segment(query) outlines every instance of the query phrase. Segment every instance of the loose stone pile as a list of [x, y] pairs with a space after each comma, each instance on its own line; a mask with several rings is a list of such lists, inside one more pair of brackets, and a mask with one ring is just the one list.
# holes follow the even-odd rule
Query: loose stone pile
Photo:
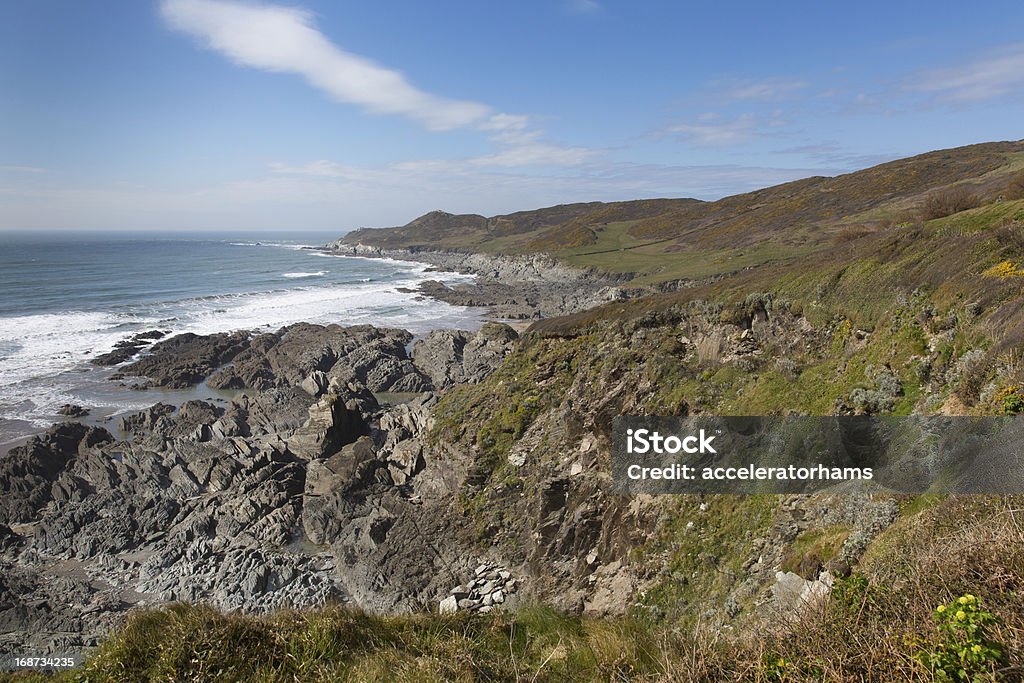
[[475, 571], [475, 577], [465, 584], [455, 587], [447, 598], [439, 602], [439, 613], [453, 613], [462, 610], [484, 613], [488, 612], [502, 604], [518, 589], [517, 581], [510, 572], [496, 565], [484, 563], [478, 566]]

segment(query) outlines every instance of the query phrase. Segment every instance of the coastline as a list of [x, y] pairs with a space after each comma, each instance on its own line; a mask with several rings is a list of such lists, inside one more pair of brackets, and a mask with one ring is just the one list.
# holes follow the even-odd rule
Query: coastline
[[[401, 327], [420, 337], [441, 326], [475, 330], [485, 321], [484, 310], [458, 308], [408, 292], [428, 276], [452, 283], [471, 279], [455, 273], [424, 274], [425, 264], [411, 261], [373, 263], [371, 259], [331, 259], [307, 248], [327, 240], [327, 234], [301, 245], [286, 241], [256, 241], [221, 235], [199, 242], [184, 239], [173, 246], [182, 250], [178, 271], [196, 275], [180, 286], [170, 276], [147, 281], [142, 266], [157, 263], [168, 244], [163, 238], [128, 242], [122, 237], [88, 236], [79, 261], [68, 266], [64, 281], [73, 296], [39, 287], [40, 302], [26, 297], [4, 309], [16, 317], [0, 342], [3, 381], [0, 395], [0, 455], [65, 418], [59, 410], [70, 403], [91, 410], [93, 421], [142, 409], [159, 400], [177, 404], [199, 397], [188, 393], [176, 398], [146, 394], [107, 379], [118, 371], [111, 368], [147, 349], [152, 340], [137, 339], [137, 335], [173, 336], [185, 333], [207, 334], [235, 330], [269, 333], [296, 322], [364, 324]], [[90, 284], [102, 270], [107, 251], [127, 251], [130, 243], [135, 270], [126, 274], [123, 282], [89, 298]], [[21, 256], [24, 264], [33, 264], [32, 241]], [[238, 277], [229, 276], [231, 269], [239, 269]], [[35, 277], [26, 265], [25, 277]], [[110, 298], [116, 292], [119, 298], [111, 305]], [[74, 254], [67, 247], [61, 254]]]
[[327, 244], [321, 249], [326, 253], [367, 258], [384, 258], [428, 264], [437, 271], [476, 275], [475, 282], [448, 286], [434, 279], [421, 283], [416, 292], [449, 304], [489, 309], [494, 319], [505, 321], [524, 320], [532, 321], [580, 312], [608, 302], [636, 297], [649, 292], [645, 289], [627, 288], [632, 274], [612, 274], [569, 266], [541, 253], [522, 256], [494, 255], [475, 252], [417, 249], [389, 249], [361, 244], [348, 244], [343, 238]]

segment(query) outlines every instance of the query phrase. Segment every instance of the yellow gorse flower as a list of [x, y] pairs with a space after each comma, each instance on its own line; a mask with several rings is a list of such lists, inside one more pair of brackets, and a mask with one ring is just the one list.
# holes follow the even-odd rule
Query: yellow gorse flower
[[1024, 276], [1024, 270], [1021, 270], [1015, 262], [1007, 260], [996, 264], [985, 270], [982, 274], [988, 277], [992, 277], [1000, 279], [1007, 279], [1017, 277]]

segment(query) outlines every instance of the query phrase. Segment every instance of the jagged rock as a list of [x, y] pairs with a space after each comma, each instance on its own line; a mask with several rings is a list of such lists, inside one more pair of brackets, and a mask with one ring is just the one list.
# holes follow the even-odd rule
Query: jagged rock
[[0, 524], [0, 552], [12, 549], [20, 544], [21, 537], [13, 531], [10, 527], [5, 524]]
[[492, 373], [511, 350], [518, 335], [510, 326], [489, 321], [475, 334], [458, 330], [435, 330], [416, 343], [413, 348], [413, 361], [429, 378], [436, 388], [443, 389], [459, 383], [478, 383]]
[[288, 441], [289, 449], [298, 455], [310, 459], [318, 459], [335, 453], [343, 446], [354, 441], [368, 430], [358, 403], [354, 397], [350, 398], [347, 394], [329, 393], [309, 408], [309, 419]]
[[412, 336], [404, 330], [376, 328], [368, 325], [349, 327], [300, 323], [252, 338], [247, 348], [237, 354], [231, 365], [216, 372], [207, 382], [214, 388], [245, 388], [264, 389], [298, 385], [315, 397], [319, 397], [335, 377], [354, 378], [372, 391], [419, 391], [429, 388], [429, 380], [413, 366], [407, 355], [406, 348]]
[[215, 370], [231, 360], [247, 347], [250, 335], [244, 332], [221, 333], [202, 336], [189, 333], [180, 334], [154, 344], [150, 350], [150, 354], [127, 366], [122, 371], [124, 375], [148, 377], [154, 385], [172, 388], [187, 388], [200, 383]]
[[154, 330], [134, 335], [115, 344], [113, 350], [107, 353], [96, 356], [91, 362], [96, 365], [103, 366], [113, 366], [131, 359], [152, 342], [165, 336], [166, 332], [158, 330]]
[[416, 342], [413, 348], [413, 361], [431, 380], [434, 386], [439, 389], [448, 388], [458, 381], [457, 377], [462, 377], [463, 350], [471, 337], [471, 333], [459, 330], [434, 330], [422, 339]]
[[85, 426], [79, 423], [64, 423], [53, 427], [42, 435], [31, 437], [25, 445], [13, 448], [0, 460], [0, 523], [5, 524], [33, 521], [42, 507], [54, 497], [54, 485], [81, 451], [112, 441], [113, 437], [105, 429]]
[[177, 409], [174, 405], [158, 403], [137, 413], [120, 418], [120, 429], [125, 432], [140, 434], [147, 432], [157, 432], [170, 426], [170, 421], [165, 419], [175, 413]]
[[302, 389], [315, 398], [319, 398], [327, 389], [330, 383], [329, 377], [322, 370], [314, 370], [300, 385]]
[[65, 404], [57, 411], [59, 415], [63, 416], [76, 418], [88, 416], [90, 412], [89, 410], [79, 405], [73, 404]]

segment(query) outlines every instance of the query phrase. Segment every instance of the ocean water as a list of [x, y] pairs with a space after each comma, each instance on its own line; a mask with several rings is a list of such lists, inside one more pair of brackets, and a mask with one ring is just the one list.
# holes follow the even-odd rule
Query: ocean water
[[426, 272], [426, 265], [392, 260], [333, 256], [309, 249], [338, 237], [338, 233], [224, 234], [88, 234], [70, 233], [0, 233], [0, 452], [59, 419], [56, 411], [66, 402], [90, 407], [92, 420], [99, 421], [164, 400], [177, 402], [209, 393], [201, 387], [187, 392], [131, 391], [107, 379], [113, 371], [88, 364], [90, 358], [113, 349], [115, 343], [138, 332], [155, 329], [203, 334], [240, 329], [272, 330], [297, 321], [403, 327], [417, 334], [441, 327], [474, 328], [480, 324], [481, 312], [399, 292], [431, 278], [451, 283], [471, 280], [467, 275]]

